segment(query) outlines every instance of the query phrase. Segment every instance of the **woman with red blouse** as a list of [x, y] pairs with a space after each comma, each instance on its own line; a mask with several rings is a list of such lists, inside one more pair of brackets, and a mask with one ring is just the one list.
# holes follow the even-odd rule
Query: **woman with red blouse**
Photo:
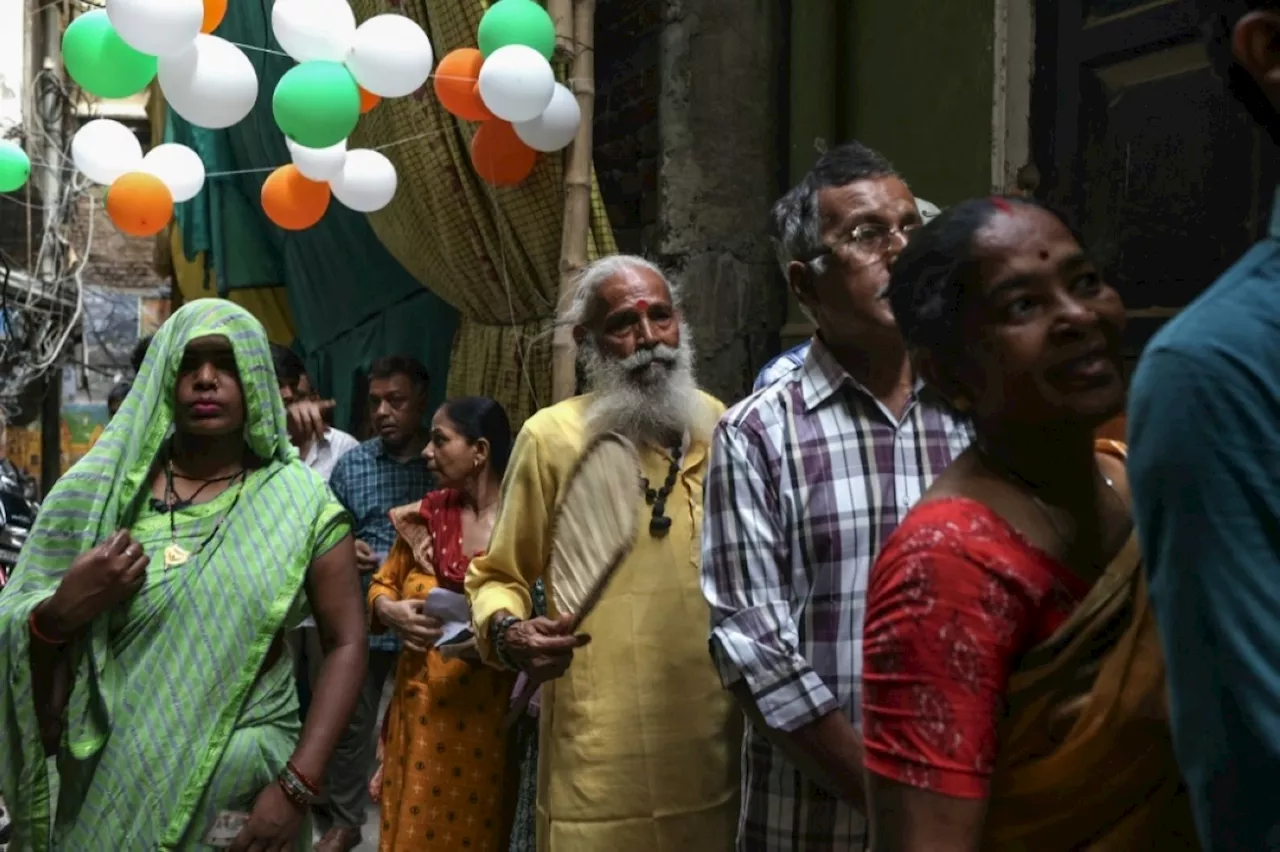
[[1164, 667], [1138, 560], [1121, 444], [1094, 441], [1094, 431], [1124, 408], [1121, 340], [1125, 308], [1071, 230], [1057, 216], [1028, 199], [992, 198], [958, 204], [915, 235], [894, 266], [888, 297], [922, 377], [973, 419], [977, 440], [934, 484], [886, 543], [869, 579], [864, 632], [863, 719], [874, 852], [966, 852], [970, 850], [1172, 850], [1197, 848], [1189, 810], [1171, 747], [1164, 696]]

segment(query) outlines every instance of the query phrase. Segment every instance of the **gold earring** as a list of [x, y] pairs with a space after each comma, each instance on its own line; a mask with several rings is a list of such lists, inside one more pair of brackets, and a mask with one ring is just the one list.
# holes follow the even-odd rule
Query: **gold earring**
[[959, 396], [954, 399], [952, 403], [954, 409], [960, 413], [965, 413], [969, 411], [970, 405], [969, 401], [964, 396]]

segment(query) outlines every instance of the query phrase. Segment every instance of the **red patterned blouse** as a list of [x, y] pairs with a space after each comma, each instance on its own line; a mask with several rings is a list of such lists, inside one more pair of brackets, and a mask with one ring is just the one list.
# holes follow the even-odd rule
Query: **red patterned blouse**
[[1001, 517], [981, 503], [963, 498], [949, 498], [923, 503], [910, 512], [885, 545], [874, 566], [867, 594], [864, 634], [863, 723], [867, 769], [880, 776], [957, 798], [986, 798], [997, 751], [997, 730], [1008, 680], [1022, 653], [1053, 634], [1085, 596], [1090, 587], [1057, 561], [1029, 543]]

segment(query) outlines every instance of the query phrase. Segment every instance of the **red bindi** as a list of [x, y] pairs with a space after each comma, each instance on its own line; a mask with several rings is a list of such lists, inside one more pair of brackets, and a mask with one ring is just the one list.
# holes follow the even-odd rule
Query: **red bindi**
[[647, 301], [643, 299], [639, 299], [636, 304], [637, 311], [643, 312], [647, 311], [649, 305]]

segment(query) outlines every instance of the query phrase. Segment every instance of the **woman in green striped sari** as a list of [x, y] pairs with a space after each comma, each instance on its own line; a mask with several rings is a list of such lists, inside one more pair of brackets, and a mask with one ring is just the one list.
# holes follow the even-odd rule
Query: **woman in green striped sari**
[[[366, 657], [362, 600], [348, 520], [320, 478], [300, 462], [290, 442], [265, 333], [257, 320], [230, 302], [208, 298], [184, 306], [158, 332], [131, 392], [97, 444], [50, 492], [0, 605], [0, 792], [14, 815], [16, 849], [81, 852], [203, 849], [220, 814], [248, 814], [229, 848], [257, 852], [312, 848], [305, 812], [361, 686]], [[329, 647], [306, 723], [299, 726], [291, 662], [280, 637], [311, 608]], [[45, 755], [56, 756], [60, 791], [54, 805]]]

